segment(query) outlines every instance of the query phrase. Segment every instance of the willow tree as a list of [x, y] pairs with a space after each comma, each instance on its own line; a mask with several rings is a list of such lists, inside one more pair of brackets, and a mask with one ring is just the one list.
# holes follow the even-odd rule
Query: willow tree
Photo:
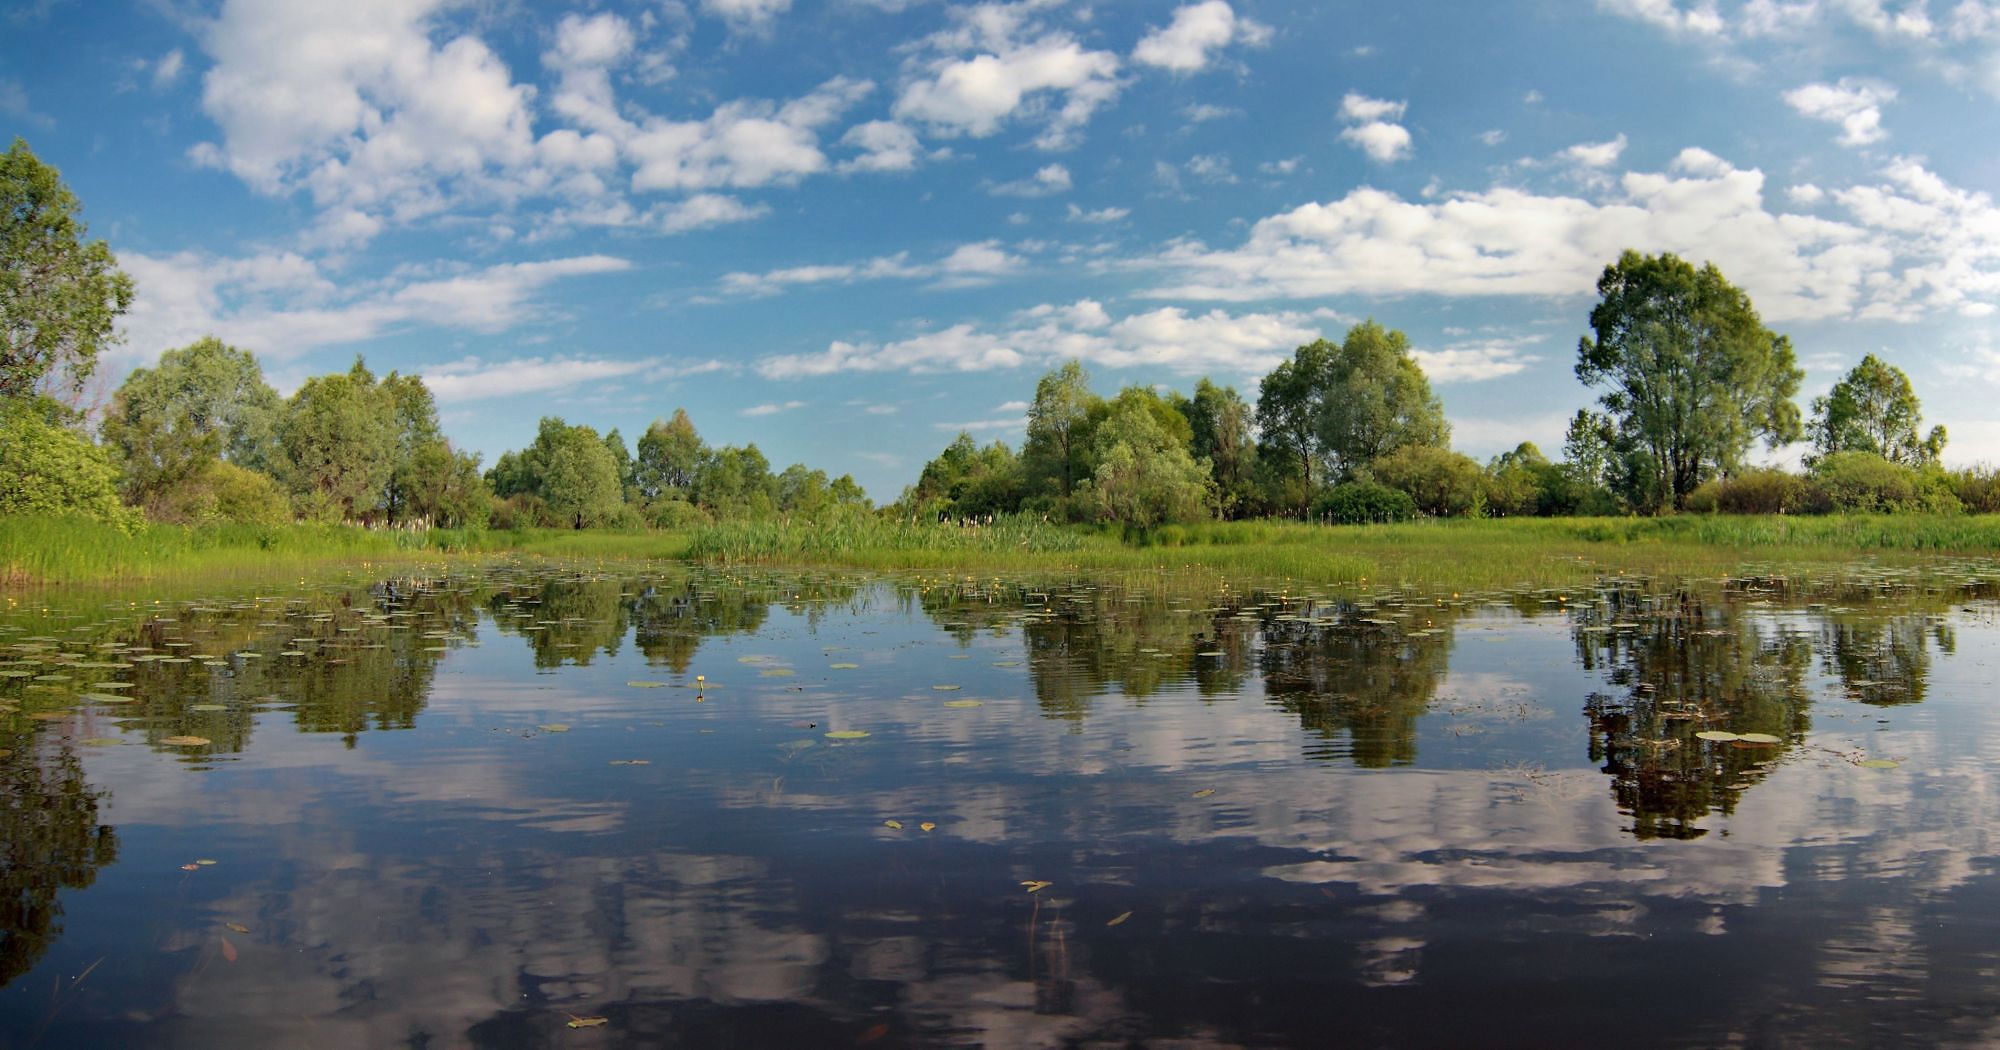
[[1697, 267], [1669, 253], [1649, 257], [1629, 250], [1604, 270], [1597, 284], [1600, 300], [1589, 316], [1594, 335], [1580, 339], [1576, 376], [1587, 386], [1608, 388], [1598, 397], [1613, 424], [1625, 495], [1634, 505], [1655, 510], [1678, 506], [1703, 482], [1740, 466], [1749, 447], [1761, 436], [1772, 448], [1799, 438], [1802, 428], [1794, 398], [1803, 377], [1788, 339], [1764, 327], [1747, 294], [1728, 282], [1712, 263]]
[[1918, 436], [1921, 419], [1920, 403], [1906, 374], [1869, 354], [1824, 396], [1814, 399], [1808, 433], [1814, 447], [1813, 459], [1851, 451], [1871, 452], [1910, 468], [1937, 462], [1947, 437], [1943, 426], [1933, 427], [1925, 437]]
[[1406, 335], [1369, 320], [1350, 329], [1339, 345], [1322, 340], [1297, 348], [1292, 359], [1281, 363], [1261, 382], [1255, 419], [1265, 442], [1260, 455], [1271, 455], [1302, 473], [1307, 489], [1349, 477], [1373, 461], [1405, 447], [1442, 447], [1448, 443], [1450, 430], [1439, 401], [1411, 352]]
[[0, 397], [15, 398], [33, 395], [45, 381], [60, 378], [79, 389], [92, 371], [100, 350], [118, 341], [114, 325], [133, 299], [133, 285], [103, 240], [87, 241], [87, 225], [77, 216], [81, 206], [54, 168], [42, 163], [18, 137], [7, 152], [0, 155]]

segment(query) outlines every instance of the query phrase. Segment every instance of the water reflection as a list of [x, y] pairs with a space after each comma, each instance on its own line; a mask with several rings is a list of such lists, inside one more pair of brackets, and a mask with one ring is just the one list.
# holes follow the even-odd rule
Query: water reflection
[[1231, 592], [1153, 581], [864, 580], [672, 568], [645, 574], [521, 568], [143, 609], [60, 611], [0, 626], [8, 883], [0, 1043], [64, 1045], [552, 1045], [574, 1038], [570, 1018], [604, 1016], [615, 1041], [753, 1045], [1324, 1045], [1331, 1031], [1365, 1043], [1490, 1043], [1492, 1018], [1534, 1009], [1541, 1045], [1598, 1039], [1611, 1002], [1637, 1042], [1806, 1041], [1916, 1032], [1976, 1041], [1994, 1006], [1981, 975], [1995, 968], [2000, 725], [1981, 703], [1996, 635], [1987, 583], [1751, 581], [1671, 590], [1626, 580], [1572, 593]]

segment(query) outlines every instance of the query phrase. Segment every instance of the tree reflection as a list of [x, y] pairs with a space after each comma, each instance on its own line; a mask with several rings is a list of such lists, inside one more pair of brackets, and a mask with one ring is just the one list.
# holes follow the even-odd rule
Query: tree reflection
[[0, 851], [0, 986], [30, 970], [61, 934], [59, 891], [91, 886], [99, 869], [116, 860], [118, 845], [115, 829], [97, 821], [100, 795], [86, 781], [78, 754], [61, 740], [41, 739], [29, 731], [0, 736]]
[[1452, 612], [1440, 609], [1415, 629], [1349, 607], [1336, 616], [1272, 621], [1264, 626], [1266, 641], [1260, 662], [1269, 699], [1298, 717], [1301, 727], [1328, 741], [1346, 737], [1354, 763], [1370, 769], [1412, 764], [1416, 761], [1418, 720], [1428, 709], [1448, 669], [1453, 643]]

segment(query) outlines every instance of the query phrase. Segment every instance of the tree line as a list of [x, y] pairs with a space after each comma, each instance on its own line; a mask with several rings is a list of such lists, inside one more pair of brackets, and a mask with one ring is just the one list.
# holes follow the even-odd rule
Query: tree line
[[[1252, 401], [1205, 378], [1188, 395], [1136, 385], [1099, 397], [1081, 363], [1071, 360], [1039, 378], [1020, 449], [959, 434], [885, 513], [950, 520], [1015, 514], [1143, 528], [1198, 519], [1280, 516], [1340, 523], [1431, 517], [1660, 513], [1673, 511], [2000, 510], [2000, 481], [1991, 470], [1943, 471], [1944, 428], [1921, 432], [1921, 406], [1905, 373], [1870, 354], [1803, 415], [1795, 401], [1802, 376], [1788, 338], [1765, 327], [1747, 295], [1712, 266], [1629, 251], [1604, 269], [1574, 370], [1598, 401], [1573, 417], [1558, 461], [1528, 442], [1483, 464], [1450, 448], [1451, 429], [1405, 334], [1372, 321], [1298, 348], [1260, 381]], [[873, 511], [859, 484], [798, 464], [776, 473], [756, 445], [709, 447], [683, 409], [651, 424], [632, 447], [621, 434], [546, 417], [528, 447], [502, 454], [489, 470], [442, 435], [433, 397], [418, 375], [375, 376], [358, 357], [349, 371], [314, 377], [280, 399], [250, 352], [206, 337], [129, 374], [94, 421], [77, 403], [134, 290], [104, 242], [88, 240], [77, 199], [19, 138], [0, 160], [0, 513], [75, 513], [132, 524], [145, 519], [179, 523], [312, 521], [435, 526], [670, 527], [711, 519], [826, 516]], [[1805, 438], [1812, 444], [1801, 474], [1752, 466], [1748, 454], [1759, 441], [1773, 449]]]

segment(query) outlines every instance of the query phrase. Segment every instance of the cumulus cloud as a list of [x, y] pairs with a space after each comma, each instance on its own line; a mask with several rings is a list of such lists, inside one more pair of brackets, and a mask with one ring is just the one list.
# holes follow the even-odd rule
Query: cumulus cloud
[[747, 205], [732, 197], [707, 193], [695, 195], [658, 210], [655, 223], [662, 232], [679, 233], [714, 226], [753, 220], [766, 215], [770, 209], [761, 205]]
[[830, 163], [818, 147], [816, 131], [873, 89], [872, 82], [835, 77], [807, 95], [784, 104], [743, 99], [722, 104], [704, 121], [649, 120], [624, 146], [637, 162], [631, 183], [637, 190], [698, 190], [722, 187], [756, 187], [790, 181], [828, 169]]
[[421, 368], [420, 375], [438, 402], [448, 404], [532, 393], [545, 394], [585, 384], [635, 376], [648, 371], [648, 362], [598, 358], [566, 357], [534, 357], [491, 362], [471, 355], [456, 361]]
[[1237, 15], [1225, 0], [1206, 0], [1177, 8], [1168, 25], [1150, 30], [1137, 44], [1132, 54], [1133, 62], [1182, 74], [1198, 72], [1210, 65], [1215, 54], [1233, 42], [1242, 42], [1256, 47], [1270, 38], [1270, 28]]
[[964, 323], [893, 342], [861, 344], [837, 341], [820, 353], [767, 356], [754, 367], [768, 379], [792, 379], [844, 373], [905, 372], [978, 372], [1041, 365], [1072, 358], [1111, 368], [1158, 367], [1183, 375], [1226, 374], [1249, 376], [1262, 375], [1299, 345], [1321, 337], [1323, 324], [1341, 319], [1329, 310], [1233, 314], [1219, 309], [1197, 314], [1176, 306], [1115, 318], [1096, 300], [1082, 300], [1065, 305], [1047, 304], [1017, 313], [1001, 326], [991, 329]]
[[1002, 183], [991, 183], [987, 185], [988, 192], [999, 196], [1040, 197], [1067, 192], [1073, 187], [1073, 179], [1065, 165], [1052, 163], [1037, 170], [1031, 177]]
[[1407, 108], [1407, 102], [1377, 99], [1351, 92], [1343, 97], [1339, 112], [1340, 118], [1351, 125], [1340, 132], [1339, 137], [1360, 149], [1377, 163], [1389, 163], [1406, 158], [1411, 152], [1412, 138], [1407, 129], [1394, 122], [1401, 119]]
[[1625, 135], [1619, 134], [1614, 140], [1598, 143], [1581, 143], [1566, 148], [1560, 155], [1563, 159], [1580, 166], [1595, 169], [1605, 168], [1615, 163], [1622, 154], [1628, 143]]
[[724, 295], [755, 297], [774, 295], [792, 288], [819, 285], [841, 285], [880, 280], [931, 280], [934, 287], [964, 287], [988, 283], [994, 279], [1021, 271], [1026, 260], [991, 240], [959, 245], [950, 252], [928, 263], [913, 262], [908, 252], [845, 263], [808, 265], [770, 270], [762, 273], [732, 272], [722, 278], [719, 291]]
[[228, 258], [185, 252], [163, 257], [128, 251], [120, 253], [120, 264], [133, 278], [139, 292], [122, 328], [127, 338], [118, 357], [140, 363], [152, 362], [163, 351], [211, 334], [270, 358], [284, 360], [327, 346], [358, 342], [397, 331], [436, 327], [493, 334], [531, 321], [545, 312], [537, 293], [558, 280], [622, 271], [630, 267], [624, 259], [595, 255], [496, 265], [443, 273], [408, 274], [373, 283], [360, 292], [341, 288], [307, 258], [289, 253]]
[[1094, 224], [1107, 224], [1121, 221], [1130, 215], [1130, 209], [1112, 206], [1099, 209], [1084, 209], [1073, 203], [1068, 206], [1067, 214], [1070, 221]]
[[1887, 137], [1887, 133], [1881, 126], [1881, 106], [1895, 100], [1897, 93], [1892, 86], [1870, 81], [1843, 78], [1835, 84], [1811, 83], [1783, 93], [1784, 102], [1807, 118], [1840, 125], [1843, 131], [1837, 142], [1846, 146], [1870, 145]]
[[847, 172], [900, 172], [915, 169], [923, 152], [918, 137], [907, 127], [894, 121], [876, 120], [852, 126], [841, 138], [840, 145], [863, 151], [860, 155], [841, 163], [840, 170]]
[[1239, 247], [1214, 249], [1196, 242], [1179, 242], [1146, 263], [1177, 275], [1149, 293], [1161, 298], [1236, 301], [1352, 295], [1470, 295], [1585, 296], [1604, 265], [1633, 245], [1713, 262], [1750, 292], [1768, 320], [1856, 318], [1906, 320], [1935, 311], [1975, 314], [2000, 300], [2000, 211], [1989, 195], [1955, 188], [1914, 160], [1900, 159], [1883, 168], [1880, 181], [1829, 193], [1847, 212], [1844, 220], [1774, 211], [1766, 205], [1764, 173], [1737, 169], [1710, 152], [1684, 149], [1666, 172], [1627, 172], [1582, 195], [1543, 195], [1505, 185], [1418, 202], [1366, 187], [1262, 219]]
[[760, 32], [767, 30], [775, 19], [791, 8], [791, 0], [701, 0], [701, 8], [704, 13], [723, 20], [733, 29]]
[[1685, 6], [1674, 0], [1599, 0], [1599, 7], [1607, 11], [1650, 24], [1670, 32], [1705, 37], [1720, 36], [1728, 25], [1711, 0], [1704, 0]]
[[921, 123], [940, 135], [991, 136], [1017, 115], [1031, 115], [1044, 125], [1035, 142], [1040, 149], [1071, 148], [1095, 111], [1118, 96], [1120, 59], [1111, 52], [1087, 49], [1066, 31], [1038, 26], [1030, 17], [1034, 5], [981, 5], [953, 12], [958, 25], [925, 41], [931, 57], [916, 61], [917, 72], [904, 83], [892, 111], [897, 118]]
[[1486, 381], [1518, 373], [1542, 358], [1526, 349], [1543, 341], [1540, 335], [1457, 342], [1438, 349], [1414, 348], [1411, 353], [1432, 383], [1443, 384]]
[[781, 403], [765, 403], [741, 409], [739, 414], [748, 417], [761, 417], [773, 415], [806, 407], [807, 402], [799, 400], [793, 400]]

